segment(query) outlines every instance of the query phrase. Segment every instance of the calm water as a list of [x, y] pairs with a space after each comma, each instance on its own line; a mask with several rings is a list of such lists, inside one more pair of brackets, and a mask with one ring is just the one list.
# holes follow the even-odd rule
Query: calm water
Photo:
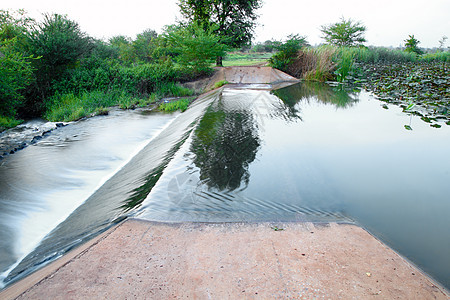
[[[6, 283], [16, 280], [126, 216], [162, 221], [309, 221], [354, 222], [363, 226], [444, 284], [450, 287], [450, 198], [447, 191], [450, 178], [450, 125], [435, 129], [417, 118], [408, 116], [395, 106], [383, 109], [381, 103], [365, 92], [350, 91], [319, 84], [300, 84], [272, 91], [266, 86], [228, 88], [216, 92], [198, 101], [185, 113], [172, 115], [136, 112], [122, 112], [105, 117], [96, 118], [58, 129], [40, 142], [4, 159], [0, 164], [0, 268]], [[413, 130], [406, 130], [404, 125], [410, 125]]]

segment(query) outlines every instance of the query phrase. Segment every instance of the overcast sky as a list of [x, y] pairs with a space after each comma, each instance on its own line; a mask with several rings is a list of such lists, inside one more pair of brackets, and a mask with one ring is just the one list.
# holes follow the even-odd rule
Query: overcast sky
[[[342, 17], [360, 21], [367, 27], [366, 37], [368, 41], [365, 45], [384, 46], [392, 46], [396, 47], [403, 44], [408, 35], [413, 34], [421, 42], [420, 47], [438, 47], [439, 41], [444, 35], [450, 37], [450, 0], [377, 0], [373, 1], [355, 0], [330, 0], [310, 1], [288, 0], [264, 0], [263, 6], [259, 11], [260, 17], [258, 21], [259, 25], [256, 29], [256, 41], [263, 41], [269, 39], [281, 40], [291, 33], [307, 36], [308, 41], [313, 45], [323, 42], [319, 26], [336, 22]], [[165, 25], [173, 24], [180, 15], [176, 0], [75, 0], [0, 0], [0, 9], [25, 9], [31, 17], [39, 20], [42, 13], [56, 13], [65, 14], [80, 25], [81, 29], [93, 37], [105, 39], [115, 35], [126, 35], [133, 38], [139, 33], [148, 28], [161, 32], [161, 28]], [[446, 46], [450, 46], [449, 39]]]

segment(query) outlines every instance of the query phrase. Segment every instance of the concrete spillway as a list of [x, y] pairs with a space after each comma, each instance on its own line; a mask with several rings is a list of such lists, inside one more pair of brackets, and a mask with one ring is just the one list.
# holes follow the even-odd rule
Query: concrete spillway
[[87, 245], [71, 253], [49, 267], [8, 289], [0, 295], [2, 299], [94, 299], [188, 299], [310, 299], [314, 298], [337, 299], [364, 299], [375, 297], [382, 299], [448, 299], [449, 295], [413, 266], [362, 229], [353, 225], [297, 223], [159, 223], [135, 220], [128, 220]]
[[[188, 112], [180, 115], [109, 179], [39, 245], [43, 254], [53, 250], [58, 243], [63, 251], [85, 232], [108, 224], [118, 213], [117, 206], [135, 211], [134, 218], [125, 221], [1, 292], [0, 299], [92, 299], [101, 298], [166, 299], [177, 298], [248, 299], [355, 298], [448, 299], [448, 292], [419, 269], [360, 227], [346, 222], [361, 213], [353, 208], [364, 199], [363, 211], [393, 228], [384, 208], [374, 205], [400, 194], [384, 185], [385, 194], [372, 193], [378, 200], [373, 202], [360, 181], [358, 186], [366, 193], [355, 194], [353, 181], [341, 176], [343, 169], [359, 170], [359, 164], [336, 165], [336, 176], [323, 177], [312, 162], [324, 160], [314, 146], [310, 153], [293, 151], [314, 145], [315, 139], [306, 145], [309, 136], [321, 137], [310, 129], [302, 131], [310, 123], [301, 121], [298, 105], [277, 98], [292, 95], [284, 92], [253, 91], [254, 86], [297, 81], [293, 77], [268, 67], [220, 68], [208, 82], [209, 87], [221, 79], [237, 85], [216, 91], [197, 100]], [[322, 94], [321, 106], [332, 105], [329, 120], [338, 114], [334, 107], [352, 106], [356, 101], [350, 97], [329, 97], [329, 91]], [[345, 161], [347, 149], [343, 149], [338, 159], [328, 161], [326, 171], [332, 169], [334, 161]], [[331, 189], [336, 178], [343, 178], [345, 182], [338, 185], [340, 194]], [[312, 94], [308, 88], [298, 92], [307, 100]], [[249, 91], [241, 91], [239, 85], [252, 84]], [[341, 125], [350, 117], [346, 115], [336, 123]], [[395, 215], [395, 207], [389, 203], [388, 209]], [[303, 107], [303, 113], [312, 118], [306, 111], [311, 105]], [[131, 216], [126, 209], [121, 219]], [[322, 106], [319, 119], [324, 119], [324, 110]], [[319, 142], [318, 150], [328, 149]], [[209, 128], [218, 128], [216, 136]], [[340, 154], [339, 148], [328, 152]], [[214, 151], [206, 151], [211, 144]], [[353, 202], [349, 199], [355, 195], [357, 199]], [[370, 226], [362, 225], [372, 233]], [[418, 231], [408, 228], [414, 235]]]
[[215, 81], [225, 80], [230, 83], [239, 84], [263, 84], [283, 82], [295, 82], [299, 80], [296, 78], [276, 69], [269, 67], [243, 66], [241, 67], [226, 67], [218, 69], [211, 81], [217, 82]]

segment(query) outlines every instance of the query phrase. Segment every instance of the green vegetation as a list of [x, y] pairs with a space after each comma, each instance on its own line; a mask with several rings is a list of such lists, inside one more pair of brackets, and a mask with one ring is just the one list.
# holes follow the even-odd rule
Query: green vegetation
[[281, 43], [281, 42], [273, 40], [266, 40], [265, 42], [261, 43], [257, 43], [252, 47], [252, 51], [256, 52], [260, 52], [270, 53], [274, 52]]
[[363, 87], [375, 93], [380, 100], [398, 105], [406, 112], [420, 116], [422, 120], [428, 123], [436, 122], [440, 119], [450, 121], [450, 115], [449, 105], [450, 95], [450, 88], [449, 86], [450, 78], [448, 66], [438, 61], [431, 62], [423, 61], [412, 63], [402, 63], [366, 65], [361, 66], [366, 79], [361, 80]]
[[300, 49], [308, 45], [306, 38], [298, 35], [290, 35], [284, 43], [281, 43], [275, 48], [279, 51], [271, 57], [269, 61], [270, 65], [275, 68], [279, 69], [283, 71], [288, 71], [289, 66], [296, 58]]
[[227, 84], [229, 84], [229, 82], [225, 80], [220, 80], [222, 81], [219, 81], [214, 84], [214, 88], [219, 88]]
[[158, 109], [165, 112], [171, 112], [175, 111], [180, 110], [183, 112], [185, 111], [193, 100], [193, 98], [182, 98], [184, 99], [180, 99], [173, 101], [164, 102], [159, 105]]
[[[108, 113], [108, 107], [117, 106], [125, 109], [153, 105], [157, 107], [162, 100], [169, 97], [184, 98], [192, 96], [194, 92], [182, 86], [182, 83], [210, 75], [214, 61], [227, 66], [265, 64], [268, 60], [270, 65], [296, 77], [311, 81], [336, 81], [342, 83], [356, 83], [364, 86], [384, 99], [398, 99], [427, 104], [424, 110], [438, 112], [448, 118], [448, 112], [443, 110], [449, 100], [448, 73], [449, 51], [445, 51], [446, 36], [439, 41], [439, 49], [425, 54], [418, 46], [419, 42], [412, 34], [405, 42], [405, 49], [391, 49], [379, 47], [363, 47], [365, 28], [361, 23], [342, 18], [340, 22], [321, 27], [328, 45], [309, 47], [306, 37], [291, 34], [285, 42], [270, 40], [249, 47], [257, 17], [256, 10], [262, 5], [260, 0], [245, 1], [217, 0], [180, 0], [179, 5], [185, 22], [181, 24], [166, 26], [162, 33], [158, 35], [153, 29], [146, 29], [134, 39], [124, 36], [114, 36], [107, 42], [94, 39], [80, 29], [79, 25], [65, 16], [56, 14], [45, 14], [42, 23], [29, 19], [23, 11], [11, 12], [0, 9], [0, 131], [20, 124], [20, 120], [32, 117], [42, 117], [54, 121], [72, 121], [88, 116]], [[160, 109], [166, 111], [176, 108], [185, 109], [191, 100], [186, 99], [162, 104]], [[425, 106], [418, 105], [409, 111], [416, 113]], [[226, 50], [241, 48], [241, 52], [234, 51], [227, 54]], [[217, 82], [216, 87], [221, 86], [227, 82]], [[430, 118], [425, 111], [424, 116]]]
[[21, 122], [16, 120], [18, 109], [22, 108], [25, 100], [24, 93], [25, 89], [30, 85], [32, 78], [33, 71], [32, 64], [33, 56], [25, 54], [22, 50], [26, 37], [26, 33], [31, 27], [32, 21], [26, 18], [23, 11], [19, 11], [14, 14], [6, 11], [0, 10], [0, 100], [0, 131], [6, 128], [12, 127]]
[[22, 123], [22, 120], [17, 120], [13, 118], [8, 117], [0, 116], [0, 132], [6, 129], [15, 127], [16, 126]]
[[178, 54], [176, 57], [176, 61], [182, 66], [186, 68], [192, 68], [197, 73], [208, 72], [210, 63], [217, 57], [223, 57], [225, 54], [226, 46], [220, 43], [220, 38], [212, 33], [214, 28], [215, 27], [211, 27], [206, 31], [202, 29], [194, 23], [185, 27], [177, 26], [168, 27], [164, 36], [168, 44], [173, 52]]
[[[237, 48], [250, 44], [253, 36], [253, 31], [256, 25], [256, 20], [258, 16], [255, 11], [262, 6], [262, 0], [179, 0], [179, 5], [182, 15], [188, 23], [194, 23], [206, 31], [210, 31], [219, 37], [221, 42], [231, 48]], [[218, 66], [222, 66], [222, 56], [217, 56], [216, 62]]]
[[448, 63], [450, 59], [450, 52], [439, 51], [420, 55], [421, 51], [417, 51], [417, 42], [412, 34], [407, 42], [411, 48], [406, 50], [377, 47], [348, 47], [332, 45], [328, 45], [317, 47], [302, 47], [291, 59], [284, 70], [295, 77], [310, 81], [336, 81], [340, 83], [356, 84], [374, 93], [380, 100], [398, 105], [403, 108], [405, 112], [417, 115], [434, 127], [439, 128], [438, 120], [445, 120], [448, 124], [450, 120], [450, 89], [449, 84], [450, 80]]
[[421, 55], [419, 54], [423, 54], [423, 52], [418, 46], [418, 45], [420, 42], [413, 36], [415, 35], [409, 35], [409, 38], [405, 40], [405, 51], [407, 52], [411, 52]]
[[353, 22], [351, 19], [347, 20], [345, 18], [341, 18], [341, 21], [330, 25], [323, 25], [321, 28], [322, 33], [324, 34], [323, 39], [329, 44], [339, 46], [344, 46], [346, 47], [362, 45], [367, 40], [363, 37], [367, 28], [360, 22]]
[[226, 47], [215, 33], [213, 25], [206, 30], [194, 24], [167, 26], [161, 35], [150, 29], [143, 31], [134, 40], [124, 36], [115, 36], [107, 42], [93, 39], [79, 29], [79, 25], [65, 16], [56, 14], [45, 14], [42, 22], [38, 23], [27, 17], [23, 11], [11, 12], [0, 10], [0, 98], [0, 114], [2, 121], [2, 129], [13, 126], [19, 122], [15, 119], [34, 117], [44, 117], [53, 121], [70, 121], [97, 114], [107, 114], [107, 107], [118, 105], [122, 108], [131, 108], [143, 106], [157, 102], [166, 97], [180, 97], [191, 96], [194, 92], [178, 84], [207, 75], [212, 72], [211, 64], [217, 56], [224, 56]]
[[230, 66], [244, 66], [259, 65], [266, 64], [272, 55], [272, 53], [263, 52], [259, 53], [249, 52], [245, 53], [241, 52], [229, 52], [226, 56], [223, 61], [223, 66], [227, 67]]

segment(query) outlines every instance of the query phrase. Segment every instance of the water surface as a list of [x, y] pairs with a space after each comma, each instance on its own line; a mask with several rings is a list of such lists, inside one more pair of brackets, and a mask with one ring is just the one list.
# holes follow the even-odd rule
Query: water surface
[[[418, 118], [409, 116], [393, 105], [383, 108], [381, 103], [368, 93], [317, 84], [300, 84], [274, 91], [235, 89], [225, 89], [219, 98], [212, 102], [185, 143], [176, 154], [143, 204], [139, 217], [151, 220], [167, 221], [274, 221], [355, 222], [364, 227], [449, 287], [450, 281], [450, 217], [450, 200], [447, 187], [450, 180], [450, 126], [443, 124], [442, 128], [433, 128]], [[408, 125], [414, 130], [407, 130], [404, 125]]]

